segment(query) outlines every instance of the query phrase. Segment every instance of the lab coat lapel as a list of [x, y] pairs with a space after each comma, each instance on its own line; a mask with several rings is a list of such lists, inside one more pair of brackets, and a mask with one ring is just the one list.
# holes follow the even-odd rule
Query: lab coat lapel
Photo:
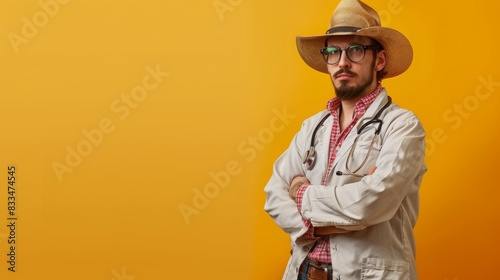
[[352, 145], [357, 135], [357, 130], [361, 124], [361, 120], [368, 118], [369, 119], [376, 114], [377, 111], [386, 103], [388, 99], [386, 90], [384, 88], [370, 106], [365, 113], [349, 133], [343, 143], [338, 152], [334, 161], [334, 169], [340, 160], [347, 156], [347, 153]]

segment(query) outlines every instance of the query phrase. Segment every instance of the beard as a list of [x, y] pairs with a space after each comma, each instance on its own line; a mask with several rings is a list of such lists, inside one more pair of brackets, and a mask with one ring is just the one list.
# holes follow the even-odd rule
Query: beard
[[347, 100], [356, 99], [361, 96], [362, 93], [372, 84], [374, 79], [372, 75], [371, 74], [369, 78], [368, 79], [361, 83], [356, 85], [349, 85], [349, 81], [341, 81], [341, 85], [337, 87], [334, 83], [334, 87], [336, 95], [339, 99], [343, 100]]
[[343, 68], [338, 71], [331, 76], [336, 95], [339, 99], [343, 100], [347, 100], [356, 99], [360, 97], [369, 86], [371, 86], [374, 80], [375, 65], [375, 61], [373, 61], [372, 66], [373, 71], [370, 74], [366, 79], [362, 81], [358, 84], [353, 85], [349, 85], [349, 81], [340, 81], [340, 85], [336, 86], [334, 82], [334, 78], [338, 75], [343, 73], [351, 75], [356, 78], [358, 75], [348, 69]]

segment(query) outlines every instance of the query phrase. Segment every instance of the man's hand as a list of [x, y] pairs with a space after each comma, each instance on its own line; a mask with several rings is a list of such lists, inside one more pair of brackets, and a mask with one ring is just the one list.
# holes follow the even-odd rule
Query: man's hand
[[309, 180], [304, 176], [297, 176], [293, 178], [291, 184], [289, 191], [289, 192], [290, 197], [294, 200], [296, 199], [296, 195], [298, 190], [302, 185], [306, 184], [310, 184]]

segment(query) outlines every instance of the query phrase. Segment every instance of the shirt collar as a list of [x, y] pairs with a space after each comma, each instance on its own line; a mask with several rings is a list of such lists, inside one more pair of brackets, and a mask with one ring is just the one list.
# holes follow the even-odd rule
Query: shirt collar
[[[357, 118], [363, 115], [366, 111], [368, 107], [372, 104], [375, 99], [383, 89], [382, 85], [378, 83], [378, 85], [374, 91], [362, 98], [355, 104], [354, 113], [354, 118]], [[341, 105], [341, 101], [337, 96], [329, 100], [326, 107], [330, 114], [338, 117], [339, 109]]]

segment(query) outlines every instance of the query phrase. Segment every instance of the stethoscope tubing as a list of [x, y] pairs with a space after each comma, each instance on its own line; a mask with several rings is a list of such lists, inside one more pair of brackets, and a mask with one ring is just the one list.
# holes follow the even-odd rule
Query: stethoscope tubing
[[[310, 170], [313, 168], [316, 160], [316, 156], [315, 145], [314, 143], [316, 139], [316, 135], [319, 129], [324, 123], [332, 114], [328, 113], [320, 120], [313, 131], [311, 139], [310, 146], [306, 153], [304, 157], [303, 164], [307, 165], [307, 169]], [[388, 95], [388, 100], [384, 106], [378, 110], [376, 114], [367, 122], [361, 125], [357, 130], [357, 135], [359, 136], [363, 130], [365, 128], [369, 125], [374, 123], [378, 123], [378, 127], [375, 131], [375, 135], [378, 135], [380, 133], [383, 122], [380, 118], [381, 114], [389, 107], [392, 102], [392, 98]], [[352, 175], [360, 169], [361, 169], [362, 165], [353, 172], [347, 169], [348, 173]], [[366, 162], [367, 158], [364, 159], [363, 164]], [[352, 151], [350, 151], [349, 154], [350, 156]], [[357, 136], [355, 141], [357, 143]], [[342, 176], [343, 174], [341, 171], [340, 173]], [[372, 143], [373, 145], [373, 138]]]

